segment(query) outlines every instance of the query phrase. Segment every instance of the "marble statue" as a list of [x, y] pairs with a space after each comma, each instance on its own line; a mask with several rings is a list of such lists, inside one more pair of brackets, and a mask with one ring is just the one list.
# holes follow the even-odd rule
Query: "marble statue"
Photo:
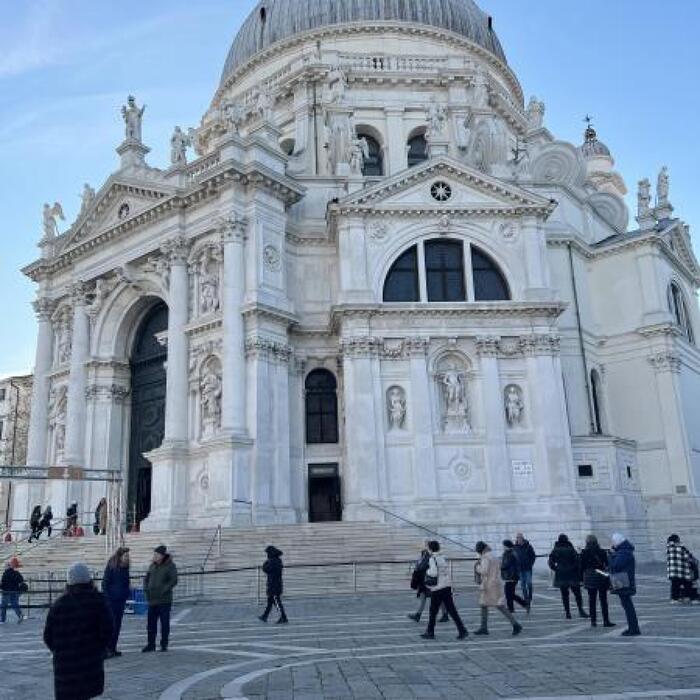
[[446, 136], [447, 118], [447, 110], [446, 106], [433, 101], [430, 105], [427, 112], [428, 130], [428, 135], [430, 139], [440, 138]]
[[44, 239], [50, 239], [56, 237], [59, 233], [57, 223], [57, 219], [66, 220], [60, 203], [56, 202], [52, 206], [47, 203], [44, 204], [43, 211], [43, 219]]
[[455, 115], [454, 122], [456, 141], [459, 150], [464, 151], [468, 149], [471, 135], [471, 113], [465, 116], [461, 115]]
[[393, 386], [388, 390], [387, 397], [387, 407], [390, 430], [399, 430], [403, 429], [406, 416], [406, 405], [405, 392], [401, 387]]
[[474, 106], [483, 108], [488, 106], [489, 98], [489, 87], [488, 78], [485, 72], [480, 68], [475, 75], [473, 89], [473, 98]]
[[328, 73], [326, 79], [326, 90], [327, 102], [331, 104], [338, 104], [342, 103], [344, 98], [347, 87], [347, 79], [345, 74], [340, 66], [334, 66]]
[[212, 313], [218, 310], [220, 306], [219, 291], [219, 282], [217, 274], [209, 273], [202, 273], [200, 280], [200, 310], [202, 314]]
[[446, 368], [436, 374], [436, 379], [441, 397], [442, 427], [445, 433], [461, 433], [469, 430], [468, 413], [468, 404], [464, 371], [451, 362]]
[[531, 130], [542, 128], [544, 120], [545, 108], [544, 102], [540, 101], [534, 96], [532, 96], [529, 101], [527, 108], [527, 112], [528, 129]]
[[133, 140], [141, 142], [142, 136], [142, 120], [146, 105], [140, 108], [136, 105], [135, 97], [130, 95], [127, 101], [127, 105], [122, 106], [121, 113], [125, 123], [125, 138], [128, 140]]
[[257, 115], [262, 119], [266, 121], [270, 121], [272, 117], [272, 111], [274, 99], [267, 88], [263, 88], [257, 92], [255, 100], [255, 110]]
[[506, 418], [509, 426], [513, 427], [520, 424], [522, 420], [524, 409], [524, 405], [519, 388], [514, 385], [510, 385], [506, 390], [505, 397], [505, 408]]
[[367, 140], [365, 137], [354, 138], [352, 144], [350, 160], [350, 170], [353, 175], [361, 175], [365, 160], [369, 157], [369, 148]]
[[464, 398], [464, 388], [460, 374], [455, 371], [448, 371], [443, 374], [442, 381], [444, 394], [448, 410], [453, 409], [458, 409], [462, 403]]
[[95, 199], [96, 196], [95, 189], [86, 182], [83, 187], [83, 191], [81, 195], [81, 206], [80, 213], [81, 215], [87, 211]]
[[220, 374], [214, 367], [212, 362], [208, 362], [205, 366], [204, 372], [200, 383], [202, 435], [207, 436], [213, 435], [221, 424], [221, 410], [222, 384]]
[[669, 178], [667, 166], [663, 166], [658, 176], [657, 185], [657, 206], [662, 207], [668, 204], [669, 190]]
[[71, 344], [71, 332], [68, 323], [63, 322], [58, 330], [57, 351], [57, 364], [64, 364], [70, 360], [72, 342]]
[[187, 157], [186, 152], [188, 147], [192, 145], [192, 142], [190, 136], [184, 133], [179, 126], [176, 126], [170, 141], [171, 149], [171, 165], [185, 165], [187, 162]]
[[354, 130], [352, 127], [350, 116], [346, 114], [331, 114], [331, 118], [326, 137], [328, 140], [328, 154], [330, 167], [329, 171], [334, 174], [337, 174], [338, 165], [343, 164], [349, 164], [351, 156], [354, 136]]
[[642, 218], [649, 215], [650, 211], [651, 195], [650, 193], [651, 189], [651, 184], [648, 178], [644, 178], [638, 182], [637, 203], [638, 217]]

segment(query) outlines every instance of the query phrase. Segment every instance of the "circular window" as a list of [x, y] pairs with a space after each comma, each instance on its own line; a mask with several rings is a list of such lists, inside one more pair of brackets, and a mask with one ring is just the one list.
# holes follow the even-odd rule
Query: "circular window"
[[129, 216], [130, 208], [128, 203], [124, 202], [118, 209], [118, 220], [122, 220]]
[[433, 183], [431, 187], [431, 196], [437, 201], [442, 202], [446, 202], [451, 198], [452, 194], [451, 186], [447, 183], [443, 181], [438, 181]]

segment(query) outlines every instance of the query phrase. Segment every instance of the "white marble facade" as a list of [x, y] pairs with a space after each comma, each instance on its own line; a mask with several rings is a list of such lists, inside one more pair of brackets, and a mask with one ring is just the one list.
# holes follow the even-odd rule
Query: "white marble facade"
[[[542, 544], [562, 529], [576, 535], [591, 529], [622, 528], [648, 546], [670, 527], [688, 533], [700, 524], [700, 355], [695, 343], [700, 321], [695, 300], [699, 271], [685, 224], [673, 216], [665, 170], [653, 202], [648, 180], [639, 182], [638, 228], [629, 226], [624, 183], [608, 150], [589, 127], [581, 147], [559, 140], [546, 127], [544, 103], [525, 97], [482, 13], [472, 7], [490, 40], [438, 15], [424, 25], [412, 17], [383, 17], [361, 26], [336, 19], [250, 50], [249, 36], [276, 19], [274, 2], [257, 6], [234, 44], [219, 87], [198, 128], [174, 133], [172, 166], [164, 170], [146, 164], [140, 121], [148, 117], [133, 99], [124, 107], [125, 139], [117, 150], [121, 165], [96, 192], [89, 187], [79, 217], [66, 232], [56, 233], [57, 209], [48, 208], [40, 258], [24, 270], [37, 284], [39, 328], [28, 461], [34, 465], [61, 464], [116, 470], [129, 480], [131, 381], [130, 361], [138, 323], [159, 299], [168, 305], [166, 392], [163, 443], [146, 454], [152, 468], [151, 510], [143, 528], [303, 521], [309, 517], [308, 465], [338, 464], [344, 520], [382, 518], [368, 503], [456, 532], [497, 538], [521, 527]], [[319, 368], [331, 371], [337, 386], [338, 442], [306, 442], [306, 377]], [[461, 299], [436, 302], [426, 258], [432, 241], [459, 242], [464, 252]], [[410, 301], [384, 301], [385, 280], [397, 259], [415, 245], [417, 296]], [[479, 289], [476, 255], [486, 256], [505, 280], [509, 298], [490, 301]], [[97, 501], [100, 484], [46, 485], [53, 498]], [[24, 517], [32, 500], [49, 496], [25, 491], [15, 499], [15, 517]], [[302, 14], [313, 0], [293, 0]]]

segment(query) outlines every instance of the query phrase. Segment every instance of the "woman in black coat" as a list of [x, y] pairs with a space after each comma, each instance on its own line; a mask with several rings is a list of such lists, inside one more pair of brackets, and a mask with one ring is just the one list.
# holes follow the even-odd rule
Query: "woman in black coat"
[[33, 539], [38, 539], [41, 530], [40, 526], [41, 514], [41, 507], [38, 505], [34, 507], [30, 516], [30, 525], [31, 533], [28, 539], [28, 542], [31, 543]]
[[130, 588], [130, 571], [129, 548], [120, 546], [109, 560], [105, 569], [102, 581], [102, 591], [106, 598], [112, 614], [114, 626], [113, 634], [107, 652], [108, 658], [122, 655], [117, 648], [126, 602], [129, 598]]
[[265, 550], [267, 558], [262, 567], [263, 571], [267, 576], [267, 605], [265, 611], [258, 619], [266, 623], [273, 606], [276, 605], [280, 613], [280, 617], [276, 623], [285, 625], [288, 621], [281, 599], [283, 589], [283, 582], [282, 578], [283, 564], [281, 558], [283, 552], [275, 547], [270, 545]]
[[549, 557], [549, 568], [554, 571], [554, 586], [560, 588], [562, 601], [567, 619], [571, 619], [570, 604], [570, 590], [574, 595], [580, 617], [588, 619], [588, 614], [584, 611], [582, 603], [580, 566], [579, 557], [573, 545], [565, 534], [560, 534]]
[[583, 583], [588, 592], [591, 626], [596, 628], [596, 599], [599, 597], [604, 627], [614, 627], [615, 623], [611, 622], [609, 618], [608, 600], [607, 595], [609, 587], [609, 576], [598, 571], [607, 572], [608, 568], [608, 555], [599, 545], [597, 538], [593, 535], [587, 535], [586, 544], [580, 555], [580, 563]]
[[68, 571], [66, 592], [56, 600], [48, 612], [43, 636], [44, 642], [53, 654], [55, 700], [88, 700], [104, 693], [104, 656], [112, 635], [112, 616], [101, 593], [95, 589], [89, 570], [84, 564], [73, 564]]

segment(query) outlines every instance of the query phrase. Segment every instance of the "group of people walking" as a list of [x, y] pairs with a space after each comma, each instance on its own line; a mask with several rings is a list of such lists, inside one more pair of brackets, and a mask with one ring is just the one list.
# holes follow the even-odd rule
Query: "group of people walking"
[[48, 537], [51, 537], [52, 531], [52, 525], [53, 515], [51, 506], [46, 506], [45, 510], [42, 512], [41, 506], [37, 505], [33, 509], [30, 518], [30, 535], [27, 541], [30, 543], [34, 540], [38, 540], [43, 532], [46, 531]]
[[[47, 531], [47, 536], [51, 537], [53, 529], [52, 524], [54, 517], [51, 506], [47, 505], [43, 511], [40, 505], [36, 505], [31, 511], [29, 523], [30, 532], [28, 543], [39, 540], [43, 532]], [[78, 502], [74, 501], [68, 506], [62, 532], [63, 536], [75, 537], [84, 535], [84, 531], [79, 522]], [[108, 523], [108, 503], [106, 498], [102, 497], [97, 504], [94, 515], [93, 531], [95, 535], [106, 535]]]
[[[596, 537], [589, 534], [584, 548], [578, 553], [566, 534], [560, 534], [548, 558], [554, 587], [559, 588], [566, 619], [571, 619], [571, 594], [574, 598], [580, 618], [589, 619], [592, 627], [598, 626], [597, 608], [599, 603], [604, 627], [615, 627], [609, 616], [608, 591], [617, 595], [626, 617], [627, 627], [621, 636], [636, 636], [641, 633], [632, 598], [636, 593], [634, 546], [622, 534], [616, 533], [611, 536], [612, 545], [609, 552], [601, 548]], [[483, 541], [477, 542], [474, 549], [478, 557], [474, 568], [476, 582], [479, 588], [480, 626], [475, 635], [489, 635], [488, 618], [489, 608], [496, 608], [512, 626], [512, 635], [519, 635], [523, 628], [514, 615], [516, 603], [529, 614], [533, 598], [532, 574], [537, 554], [522, 533], [518, 533], [514, 542], [508, 539], [502, 541], [503, 553], [500, 559], [493, 556], [491, 547]], [[448, 564], [440, 552], [439, 541], [427, 541], [414, 568], [411, 585], [419, 599], [419, 608], [409, 618], [419, 623], [428, 598], [430, 602], [428, 626], [422, 638], [434, 640], [437, 617], [440, 609], [444, 610], [441, 622], [452, 618], [457, 628], [459, 640], [468, 637], [468, 632], [455, 607]], [[673, 550], [676, 577], [672, 579], [672, 599], [675, 592], [686, 591], [686, 576], [693, 576], [692, 556], [687, 549], [679, 550], [680, 542], [669, 538], [669, 552]], [[588, 613], [584, 608], [581, 586], [586, 589], [588, 596]], [[517, 592], [518, 582], [521, 586], [521, 596]]]

